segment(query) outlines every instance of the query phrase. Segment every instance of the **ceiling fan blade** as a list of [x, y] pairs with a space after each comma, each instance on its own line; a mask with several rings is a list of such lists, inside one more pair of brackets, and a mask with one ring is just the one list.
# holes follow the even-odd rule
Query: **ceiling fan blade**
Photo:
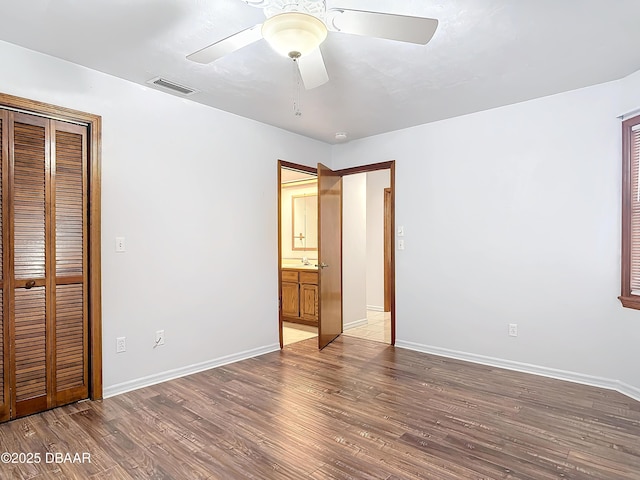
[[261, 28], [262, 24], [258, 24], [228, 37], [189, 55], [186, 58], [192, 61], [204, 64], [210, 63], [224, 56], [250, 44], [262, 38]]
[[424, 45], [430, 41], [438, 27], [438, 20], [429, 18], [417, 17], [337, 8], [328, 10], [327, 15], [327, 26], [332, 30], [340, 32], [358, 35], [382, 38]]
[[304, 84], [305, 89], [309, 90], [315, 88], [328, 82], [329, 78], [321, 52], [319, 48], [317, 48], [309, 53], [300, 57], [297, 61], [300, 74]]

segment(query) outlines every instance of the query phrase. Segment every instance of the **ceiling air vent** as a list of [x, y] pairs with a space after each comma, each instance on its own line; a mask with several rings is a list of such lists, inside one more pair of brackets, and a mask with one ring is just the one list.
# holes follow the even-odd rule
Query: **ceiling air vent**
[[190, 95], [197, 93], [197, 90], [184, 86], [160, 77], [156, 77], [148, 81], [147, 83], [160, 87], [185, 96]]

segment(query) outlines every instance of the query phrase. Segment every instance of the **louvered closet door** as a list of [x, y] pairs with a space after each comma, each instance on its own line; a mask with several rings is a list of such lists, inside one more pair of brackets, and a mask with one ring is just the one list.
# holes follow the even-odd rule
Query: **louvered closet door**
[[47, 285], [46, 250], [47, 228], [46, 202], [47, 192], [46, 178], [50, 165], [49, 119], [15, 113], [12, 136], [13, 141], [10, 178], [11, 194], [13, 206], [13, 277], [14, 293], [9, 312], [13, 315], [13, 366], [12, 373], [16, 417], [47, 409], [49, 405], [48, 394], [51, 390], [51, 378], [47, 360], [51, 352], [51, 323], [46, 314], [48, 297], [51, 293]]
[[5, 207], [6, 187], [7, 179], [5, 174], [8, 170], [8, 113], [0, 109], [0, 222], [0, 421], [7, 421], [10, 417], [10, 385], [9, 374], [10, 370], [9, 365], [9, 335], [8, 322], [5, 317], [5, 302], [7, 298], [5, 294], [4, 257], [4, 251], [3, 246], [6, 242], [5, 225]]
[[87, 236], [87, 191], [86, 162], [87, 140], [86, 127], [60, 122], [53, 122], [55, 140], [52, 155], [52, 196], [54, 203], [52, 210], [55, 229], [52, 250], [56, 254], [51, 256], [54, 263], [52, 311], [55, 317], [55, 361], [54, 369], [55, 407], [88, 397], [88, 326]]
[[5, 242], [5, 259], [12, 268], [5, 268], [5, 277], [10, 277], [12, 297], [5, 312], [9, 317], [8, 335], [13, 339], [9, 354], [10, 378], [13, 394], [12, 417], [18, 417], [88, 397], [88, 359], [86, 269], [86, 197], [84, 193], [86, 182], [86, 131], [83, 127], [20, 113], [9, 113], [11, 131], [9, 137], [9, 194], [13, 227], [9, 242]]

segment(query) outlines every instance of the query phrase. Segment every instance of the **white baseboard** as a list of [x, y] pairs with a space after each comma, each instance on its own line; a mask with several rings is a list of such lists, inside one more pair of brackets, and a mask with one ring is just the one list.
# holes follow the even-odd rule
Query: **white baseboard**
[[368, 324], [368, 322], [367, 318], [363, 318], [363, 319], [356, 320], [349, 322], [343, 324], [343, 330], [347, 330]]
[[204, 362], [183, 367], [159, 373], [113, 385], [104, 388], [102, 397], [107, 398], [124, 393], [178, 378], [214, 368], [279, 350], [280, 350], [279, 344], [274, 344], [267, 346], [261, 347], [234, 354], [221, 357]]
[[526, 373], [534, 374], [551, 378], [617, 391], [635, 400], [640, 401], [640, 389], [616, 380], [546, 367], [469, 353], [452, 350], [405, 341], [397, 340], [394, 346], [425, 353], [506, 369]]
[[371, 305], [367, 305], [366, 308], [367, 310], [371, 311], [380, 312], [384, 312], [384, 307], [382, 306]]
[[[401, 348], [476, 363], [573, 382], [617, 391], [635, 400], [640, 401], [640, 388], [615, 380], [518, 362], [452, 350], [405, 341], [397, 340], [395, 346]], [[106, 398], [203, 371], [272, 352], [280, 349], [278, 343], [203, 362], [105, 387], [102, 396]], [[367, 323], [366, 318], [343, 325], [345, 330], [359, 326]]]
[[618, 381], [619, 386], [615, 390], [635, 400], [640, 401], [640, 388], [629, 385], [623, 382]]

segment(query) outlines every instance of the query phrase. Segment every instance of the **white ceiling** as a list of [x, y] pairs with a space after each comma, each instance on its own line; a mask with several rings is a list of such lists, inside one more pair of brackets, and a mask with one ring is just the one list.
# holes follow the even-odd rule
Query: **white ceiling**
[[142, 84], [157, 75], [201, 91], [189, 99], [330, 143], [336, 143], [335, 132], [347, 132], [350, 140], [621, 78], [640, 69], [640, 0], [327, 0], [327, 6], [436, 18], [441, 22], [430, 44], [422, 46], [331, 32], [321, 48], [331, 81], [313, 90], [301, 91], [302, 116], [293, 115], [294, 80], [291, 61], [274, 53], [263, 39], [207, 66], [187, 61], [185, 56], [231, 34], [264, 21], [263, 11], [236, 0], [0, 0], [0, 39]]

